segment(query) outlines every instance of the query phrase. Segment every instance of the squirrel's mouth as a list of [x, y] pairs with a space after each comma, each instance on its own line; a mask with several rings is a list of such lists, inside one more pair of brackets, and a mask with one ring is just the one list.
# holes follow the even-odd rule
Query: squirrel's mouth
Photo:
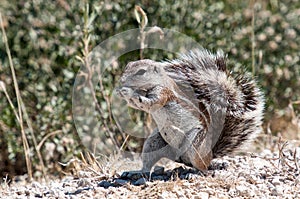
[[137, 108], [137, 105], [131, 97], [132, 97], [133, 90], [131, 88], [127, 87], [118, 87], [120, 88], [116, 88], [116, 90], [115, 90], [118, 97], [123, 98], [121, 99], [127, 100], [125, 101], [129, 104], [128, 105], [134, 108]]

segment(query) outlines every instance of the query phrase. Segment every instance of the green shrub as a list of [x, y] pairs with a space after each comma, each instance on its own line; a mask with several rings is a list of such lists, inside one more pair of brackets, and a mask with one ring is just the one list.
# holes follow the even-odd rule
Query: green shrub
[[[86, 4], [81, 1], [72, 0], [44, 1], [39, 0], [31, 1], [3, 0], [0, 4], [0, 11], [3, 15], [10, 48], [22, 97], [33, 125], [34, 135], [39, 143], [46, 136], [51, 134], [42, 145], [41, 149], [47, 169], [57, 171], [57, 161], [64, 162], [81, 151], [80, 143], [72, 119], [72, 89], [76, 74], [82, 64], [75, 56], [82, 56], [84, 29], [84, 19]], [[254, 5], [249, 1], [243, 2], [232, 0], [196, 2], [192, 1], [179, 2], [143, 0], [139, 5], [147, 12], [149, 21], [148, 25], [177, 30], [192, 37], [204, 47], [214, 51], [221, 48], [229, 56], [229, 65], [232, 69], [242, 67], [254, 72], [265, 93], [267, 101], [266, 111], [267, 121], [271, 120], [276, 110], [281, 110], [288, 106], [289, 102], [299, 100], [300, 94], [300, 69], [299, 64], [300, 50], [299, 26], [300, 11], [300, 4], [298, 0], [276, 1], [259, 1]], [[89, 1], [90, 7], [98, 14], [89, 30], [91, 37], [90, 50], [102, 41], [113, 35], [123, 31], [138, 27], [133, 12], [135, 1], [126, 2], [119, 0], [111, 2]], [[0, 134], [1, 138], [0, 173], [21, 174], [26, 171], [24, 162], [22, 144], [19, 128], [12, 110], [3, 92], [0, 92]], [[1, 41], [0, 56], [0, 80], [4, 82], [14, 104], [17, 104], [7, 57]], [[111, 90], [111, 84], [118, 80], [123, 67], [130, 60], [139, 58], [138, 53], [134, 52], [119, 59], [119, 67], [108, 71], [107, 81], [103, 83], [106, 90]], [[32, 147], [32, 159], [35, 171], [40, 170], [39, 163], [33, 148], [33, 139], [26, 128], [30, 147]], [[158, 59], [162, 58], [159, 52], [145, 51], [145, 57]], [[116, 133], [116, 142], [121, 145], [125, 138]], [[252, 24], [252, 10], [253, 6], [255, 19]], [[99, 92], [97, 98], [104, 101]], [[251, 40], [254, 32], [254, 42]]]

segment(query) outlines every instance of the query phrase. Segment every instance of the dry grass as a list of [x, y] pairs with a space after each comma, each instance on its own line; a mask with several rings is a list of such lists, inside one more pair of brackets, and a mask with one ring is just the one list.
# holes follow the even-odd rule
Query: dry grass
[[14, 89], [16, 95], [17, 101], [17, 110], [15, 107], [12, 102], [11, 98], [6, 90], [5, 84], [1, 81], [1, 86], [10, 105], [20, 126], [21, 133], [23, 145], [24, 153], [26, 161], [27, 172], [28, 174], [29, 180], [32, 180], [32, 176], [33, 172], [32, 170], [31, 153], [30, 148], [25, 130], [24, 123], [24, 117], [29, 130], [30, 130], [31, 135], [37, 155], [38, 155], [40, 166], [43, 173], [44, 177], [46, 177], [45, 168], [42, 156], [41, 155], [40, 150], [38, 150], [37, 144], [33, 130], [32, 125], [27, 113], [26, 108], [23, 102], [19, 88], [17, 80], [10, 50], [8, 43], [6, 34], [2, 18], [2, 14], [0, 12], [0, 25], [2, 30], [3, 40], [3, 41], [5, 45], [7, 56], [8, 56], [9, 64], [13, 81]]
[[[158, 180], [150, 181], [143, 185], [139, 186], [132, 185], [128, 180], [124, 185], [111, 186], [107, 188], [99, 187], [99, 182], [103, 181], [114, 181], [122, 178], [117, 174], [111, 173], [104, 174], [103, 166], [99, 165], [93, 156], [89, 155], [79, 160], [73, 161], [72, 164], [76, 162], [78, 170], [73, 174], [71, 178], [63, 179], [63, 181], [54, 181], [49, 184], [38, 183], [30, 184], [26, 184], [23, 186], [2, 184], [2, 194], [9, 196], [40, 196], [49, 197], [53, 196], [68, 197], [71, 195], [76, 198], [102, 197], [117, 198], [259, 198], [264, 197], [268, 198], [287, 197], [298, 197], [300, 193], [298, 176], [300, 171], [298, 165], [300, 160], [297, 156], [298, 152], [285, 142], [279, 141], [277, 145], [276, 153], [268, 153], [264, 155], [250, 155], [244, 156], [228, 157], [218, 160], [220, 162], [226, 161], [228, 165], [226, 169], [217, 169], [205, 171], [202, 175], [195, 174], [188, 179], [180, 179], [177, 174], [168, 181]], [[112, 170], [113, 163], [107, 169]], [[109, 161], [114, 161], [111, 159], [106, 161], [106, 166]], [[218, 164], [217, 162], [212, 164]]]

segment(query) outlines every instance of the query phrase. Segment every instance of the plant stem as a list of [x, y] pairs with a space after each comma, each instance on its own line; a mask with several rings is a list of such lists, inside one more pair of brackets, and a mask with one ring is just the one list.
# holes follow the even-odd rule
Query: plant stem
[[22, 107], [21, 103], [22, 103], [19, 89], [12, 60], [11, 54], [8, 43], [6, 33], [4, 29], [4, 27], [1, 12], [0, 15], [0, 22], [3, 35], [3, 41], [5, 45], [6, 51], [9, 61], [9, 63], [11, 71], [15, 90], [17, 99], [18, 111], [18, 117], [17, 116], [15, 117], [19, 118], [18, 122], [19, 122], [21, 130], [22, 139], [24, 150], [26, 163], [29, 180], [33, 179], [32, 178], [32, 165], [30, 159], [30, 150], [27, 138], [25, 132], [23, 122], [23, 118]]

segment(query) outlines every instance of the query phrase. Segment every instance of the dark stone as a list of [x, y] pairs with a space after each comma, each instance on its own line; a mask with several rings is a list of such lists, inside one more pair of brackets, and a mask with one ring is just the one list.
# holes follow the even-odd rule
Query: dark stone
[[165, 181], [166, 180], [166, 176], [158, 175], [152, 175], [151, 178], [151, 180], [155, 181], [156, 180]]
[[133, 183], [133, 185], [138, 186], [146, 184], [147, 180], [145, 178], [141, 178], [139, 179]]
[[188, 174], [184, 174], [180, 176], [180, 179], [184, 179], [189, 180], [196, 179], [198, 175], [193, 173], [186, 173]]
[[99, 187], [102, 187], [107, 188], [114, 185], [110, 182], [103, 180], [105, 181], [102, 181], [99, 183], [98, 184]]
[[129, 181], [128, 180], [120, 179], [115, 179], [114, 182], [114, 184], [118, 186], [122, 186], [128, 183]]
[[122, 179], [124, 179], [137, 180], [144, 177], [149, 178], [150, 172], [133, 171], [128, 171], [130, 172], [123, 172], [121, 176]]
[[154, 169], [153, 173], [157, 175], [163, 175], [164, 173], [164, 167], [159, 166], [155, 166]]
[[213, 162], [208, 168], [208, 170], [225, 170], [227, 169], [229, 165], [228, 162]]
[[44, 197], [40, 194], [35, 194], [34, 197], [38, 198], [42, 198]]

